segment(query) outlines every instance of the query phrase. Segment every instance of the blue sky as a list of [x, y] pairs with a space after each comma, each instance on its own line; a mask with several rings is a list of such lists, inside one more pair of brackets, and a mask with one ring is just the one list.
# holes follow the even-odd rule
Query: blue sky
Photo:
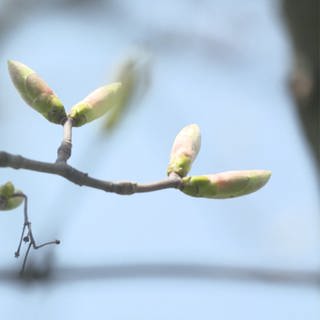
[[[223, 201], [190, 198], [175, 189], [123, 197], [75, 186], [58, 177], [2, 168], [2, 181], [11, 180], [29, 196], [34, 233], [41, 241], [57, 237], [63, 243], [54, 249], [57, 266], [88, 266], [136, 263], [222, 264], [290, 269], [320, 270], [319, 200], [314, 169], [298, 125], [286, 84], [292, 60], [290, 50], [275, 1], [239, 1], [164, 1], [152, 3], [140, 0], [114, 2], [110, 8], [104, 1], [97, 10], [88, 6], [85, 10], [41, 9], [28, 13], [3, 42], [0, 60], [0, 119], [1, 149], [44, 161], [53, 161], [62, 136], [61, 128], [47, 122], [24, 104], [11, 83], [6, 68], [6, 59], [20, 60], [36, 70], [54, 89], [68, 109], [98, 86], [110, 80], [115, 66], [139, 45], [147, 48], [152, 60], [152, 85], [140, 103], [133, 106], [132, 111], [113, 135], [102, 140], [100, 134], [103, 119], [73, 131], [73, 153], [70, 163], [93, 176], [109, 180], [153, 181], [164, 178], [172, 142], [179, 129], [190, 123], [198, 123], [202, 131], [202, 148], [190, 174], [203, 174], [238, 169], [269, 169], [274, 173], [267, 187], [246, 197]], [[27, 287], [0, 283], [1, 309], [8, 318], [54, 319], [67, 317], [81, 319], [88, 317], [118, 319], [262, 319], [319, 319], [319, 290], [311, 288], [190, 279], [116, 278], [45, 285], [37, 284]], [[18, 269], [21, 262], [12, 258], [22, 222], [22, 212], [18, 210], [1, 214], [0, 225], [0, 267]], [[31, 253], [37, 261], [45, 258], [45, 250]]]

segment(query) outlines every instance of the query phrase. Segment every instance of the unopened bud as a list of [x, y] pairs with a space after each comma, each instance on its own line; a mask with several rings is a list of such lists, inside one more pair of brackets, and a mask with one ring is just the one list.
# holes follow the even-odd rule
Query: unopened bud
[[9, 73], [16, 88], [25, 102], [51, 122], [61, 124], [66, 117], [65, 109], [61, 101], [49, 86], [32, 69], [18, 61], [9, 60], [8, 65]]
[[14, 184], [13, 186], [12, 182], [9, 181], [5, 183], [6, 184], [0, 186], [0, 196], [7, 198], [13, 195], [14, 193]]
[[190, 170], [191, 166], [197, 155], [200, 149], [201, 143], [201, 137], [199, 125], [192, 124], [185, 127], [179, 132], [174, 141], [171, 152], [170, 157], [170, 161], [167, 170], [168, 177], [171, 173], [175, 173], [181, 177], [185, 177]]
[[251, 193], [256, 191], [263, 187], [268, 181], [271, 175], [271, 171], [265, 170], [245, 170], [243, 171], [233, 171], [201, 176], [192, 176], [183, 178], [183, 187], [181, 190], [185, 193], [191, 196], [198, 197], [221, 199], [237, 197]]
[[69, 115], [73, 120], [73, 126], [78, 127], [97, 119], [106, 113], [110, 109], [115, 105], [117, 96], [121, 87], [121, 83], [117, 82], [99, 88], [94, 91], [81, 101], [72, 107]]
[[23, 194], [18, 190], [16, 190], [11, 182], [8, 182], [1, 186], [0, 187], [0, 210], [11, 210], [16, 208], [21, 205], [24, 199]]

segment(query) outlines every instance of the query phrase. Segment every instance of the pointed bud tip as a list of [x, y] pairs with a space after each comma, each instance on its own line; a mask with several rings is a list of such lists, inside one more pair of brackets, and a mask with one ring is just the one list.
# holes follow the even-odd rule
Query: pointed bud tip
[[7, 62], [8, 66], [20, 64], [22, 63], [16, 60], [10, 59], [8, 59]]
[[[115, 83], [108, 84], [100, 87], [95, 90], [88, 95], [88, 97], [93, 95], [94, 94], [96, 95], [99, 91], [100, 93], [102, 98], [104, 98], [104, 95], [107, 94], [113, 93], [117, 93], [118, 90], [122, 87], [122, 83], [120, 82], [113, 82]], [[87, 98], [86, 96], [85, 100]]]
[[7, 63], [10, 74], [15, 71], [31, 73], [31, 72], [35, 72], [33, 70], [26, 65], [19, 61], [10, 59], [6, 61], [8, 62]]
[[35, 72], [27, 66], [18, 61], [12, 60], [8, 60], [7, 62], [9, 74], [15, 86], [18, 90], [21, 95], [22, 91], [23, 91], [22, 88], [24, 88], [24, 82], [28, 75]]
[[114, 82], [114, 83], [107, 85], [110, 89], [111, 90], [117, 90], [121, 88], [122, 87], [122, 83], [120, 82]]
[[260, 178], [261, 183], [261, 187], [265, 185], [269, 180], [272, 174], [272, 171], [268, 170], [251, 170], [256, 173], [255, 174], [255, 175]]
[[8, 68], [10, 68], [10, 67], [15, 65], [19, 62], [11, 59], [10, 59], [8, 60], [7, 61]]
[[200, 128], [198, 124], [194, 123], [187, 125], [186, 128], [189, 127], [193, 129], [198, 130], [200, 133]]

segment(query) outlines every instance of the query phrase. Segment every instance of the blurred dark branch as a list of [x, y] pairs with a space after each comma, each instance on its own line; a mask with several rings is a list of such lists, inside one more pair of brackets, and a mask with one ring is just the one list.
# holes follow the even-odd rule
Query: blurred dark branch
[[102, 5], [108, 4], [109, 6], [112, 2], [112, 0], [59, 0], [52, 1], [32, 0], [4, 0], [1, 2], [0, 13], [0, 39], [10, 35], [13, 30], [23, 24], [25, 20], [31, 17], [35, 17], [36, 14], [43, 12], [51, 14], [53, 10], [72, 10], [72, 12], [76, 12], [76, 10], [90, 10], [101, 9]]
[[216, 59], [220, 61], [229, 63], [233, 60], [237, 59], [241, 54], [241, 53], [233, 43], [227, 39], [220, 39], [214, 34], [203, 32], [199, 32], [192, 30], [185, 31], [183, 30], [173, 30], [169, 29], [167, 30], [157, 29], [153, 30], [149, 28], [142, 40], [142, 44], [153, 51], [172, 52], [183, 53], [191, 51], [189, 50], [194, 50], [209, 61]]
[[283, 0], [283, 13], [291, 40], [294, 53], [294, 64], [290, 81], [290, 87], [295, 103], [296, 110], [300, 120], [306, 138], [313, 154], [318, 170], [320, 177], [320, 82], [320, 68], [319, 45], [320, 40], [319, 7], [319, 0]]
[[28, 268], [22, 278], [18, 273], [12, 270], [0, 270], [0, 281], [10, 283], [32, 283], [36, 281], [47, 283], [62, 283], [86, 281], [99, 280], [133, 279], [180, 279], [193, 280], [216, 281], [231, 281], [261, 283], [280, 285], [298, 286], [311, 287], [320, 289], [320, 272], [314, 271], [296, 271], [290, 270], [248, 267], [242, 267], [226, 265], [220, 265], [165, 263], [137, 263], [133, 264], [125, 264], [101, 266], [62, 267], [58, 267], [46, 269], [40, 271], [35, 268]]
[[6, 36], [11, 30], [24, 21], [24, 19], [32, 9], [35, 6], [39, 3], [39, 0], [28, 0], [26, 1], [22, 0], [5, 0], [1, 3], [0, 18], [0, 39]]
[[191, 29], [186, 31], [182, 30], [163, 29], [158, 27], [146, 26], [144, 22], [134, 16], [124, 3], [111, 0], [60, 0], [52, 1], [30, 0], [4, 0], [0, 12], [0, 39], [9, 36], [14, 29], [23, 25], [26, 19], [39, 15], [43, 13], [51, 15], [60, 11], [70, 10], [70, 13], [79, 15], [88, 14], [104, 21], [112, 20], [123, 28], [131, 29], [134, 25], [134, 29], [141, 30], [141, 39], [139, 42], [154, 50], [177, 51], [184, 51], [191, 48], [198, 50], [203, 54], [210, 57], [214, 56], [224, 60], [232, 58], [239, 54], [231, 41], [227, 41], [219, 38], [214, 34], [206, 32], [198, 32]]

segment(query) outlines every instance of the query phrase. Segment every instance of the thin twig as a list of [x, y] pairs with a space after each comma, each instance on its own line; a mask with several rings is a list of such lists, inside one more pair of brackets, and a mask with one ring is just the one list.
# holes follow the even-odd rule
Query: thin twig
[[66, 163], [68, 159], [69, 159], [71, 155], [72, 145], [72, 131], [73, 121], [69, 116], [64, 123], [63, 126], [64, 129], [63, 134], [63, 139], [59, 148], [58, 149], [57, 154], [57, 158], [56, 163], [61, 162]]
[[[19, 273], [23, 274], [24, 272], [27, 260], [31, 247], [36, 250], [45, 246], [53, 244], [60, 244], [60, 240], [55, 240], [43, 243], [39, 245], [37, 245], [32, 231], [31, 224], [31, 223], [28, 216], [28, 199], [26, 195], [20, 192], [19, 192], [15, 194], [11, 197], [23, 197], [24, 199], [24, 221], [20, 239], [18, 246], [18, 247], [15, 253], [15, 257], [17, 258], [20, 256], [20, 252], [23, 240], [25, 243], [29, 242], [29, 244], [25, 254], [21, 270], [21, 272]], [[27, 228], [27, 233], [25, 237], [25, 231]]]
[[20, 239], [17, 250], [16, 250], [14, 255], [17, 259], [20, 255], [20, 253], [22, 242], [23, 241], [25, 232], [26, 225], [25, 222], [23, 225], [23, 229], [22, 230]]
[[25, 269], [28, 256], [32, 245], [31, 242], [30, 242], [27, 249], [24, 257], [22, 266], [20, 272], [21, 277], [24, 273]]
[[182, 184], [181, 179], [177, 177], [172, 177], [147, 184], [140, 184], [133, 182], [126, 181], [124, 182], [113, 182], [92, 178], [88, 174], [78, 170], [64, 162], [49, 163], [30, 159], [21, 156], [8, 153], [4, 151], [0, 151], [0, 167], [9, 167], [15, 169], [23, 169], [57, 175], [61, 176], [74, 183], [80, 186], [85, 186], [123, 195], [128, 195], [136, 193], [149, 192], [171, 188], [181, 188]]

